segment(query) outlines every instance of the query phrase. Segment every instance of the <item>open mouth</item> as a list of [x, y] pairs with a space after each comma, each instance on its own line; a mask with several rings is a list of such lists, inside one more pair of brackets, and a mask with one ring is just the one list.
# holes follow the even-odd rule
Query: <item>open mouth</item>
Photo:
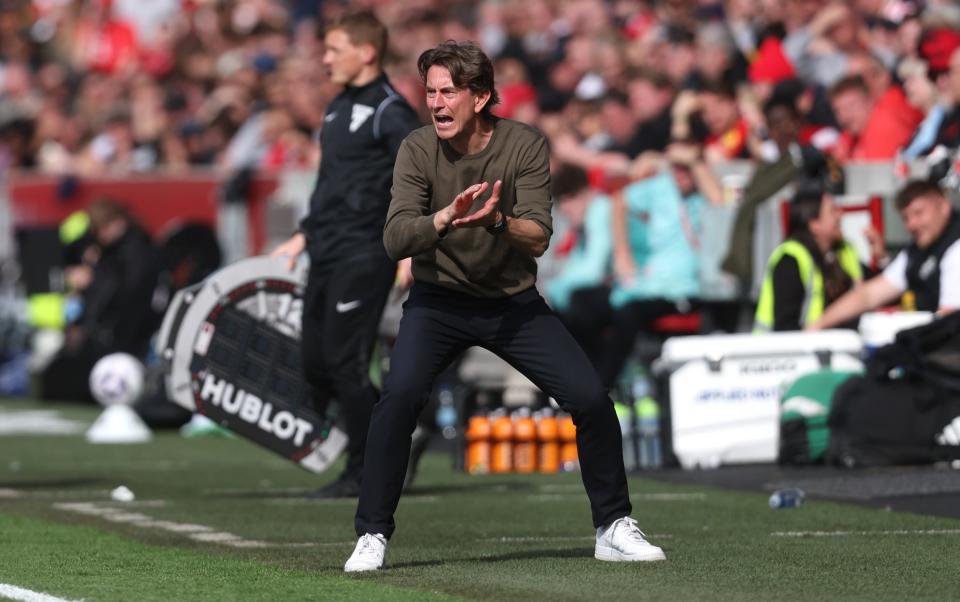
[[434, 115], [434, 119], [438, 126], [447, 126], [451, 125], [454, 121], [452, 117], [445, 115]]

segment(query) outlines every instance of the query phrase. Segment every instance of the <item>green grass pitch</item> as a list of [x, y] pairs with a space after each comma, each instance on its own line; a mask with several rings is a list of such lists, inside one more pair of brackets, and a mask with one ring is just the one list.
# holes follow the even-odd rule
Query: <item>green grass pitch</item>
[[[183, 438], [165, 431], [143, 445], [89, 445], [81, 436], [0, 435], [0, 583], [74, 600], [552, 600], [956, 600], [960, 570], [960, 521], [889, 512], [812, 499], [799, 510], [770, 510], [765, 495], [664, 484], [651, 479], [630, 478], [635, 515], [651, 540], [664, 548], [669, 560], [652, 564], [604, 563], [593, 559], [593, 532], [586, 498], [577, 474], [473, 477], [452, 472], [447, 454], [427, 454], [415, 491], [401, 499], [397, 531], [388, 550], [388, 571], [359, 576], [343, 575], [342, 565], [352, 549], [354, 501], [313, 501], [303, 495], [337, 473], [314, 476], [244, 440]], [[0, 401], [0, 421], [13, 409], [53, 408], [72, 418], [91, 422], [96, 409]], [[112, 502], [108, 492], [122, 483], [135, 492], [135, 502]]]

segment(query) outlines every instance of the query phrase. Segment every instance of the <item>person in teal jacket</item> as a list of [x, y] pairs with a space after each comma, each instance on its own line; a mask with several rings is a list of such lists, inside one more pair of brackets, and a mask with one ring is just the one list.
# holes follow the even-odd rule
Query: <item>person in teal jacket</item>
[[561, 165], [552, 177], [553, 197], [559, 214], [557, 222], [567, 223], [567, 230], [553, 246], [554, 259], [560, 267], [545, 283], [544, 292], [550, 304], [595, 365], [599, 357], [603, 339], [610, 325], [611, 311], [609, 303], [613, 241], [611, 229], [612, 209], [610, 198], [594, 190], [589, 184], [586, 172], [581, 168], [571, 165]]
[[612, 335], [605, 344], [599, 371], [606, 385], [613, 385], [632, 350], [637, 334], [663, 315], [689, 312], [700, 293], [699, 264], [701, 221], [701, 211], [708, 198], [712, 202], [722, 202], [721, 189], [710, 169], [703, 163], [698, 146], [674, 144], [667, 151], [665, 164], [662, 157], [654, 157], [653, 175], [634, 182], [625, 187], [615, 203], [614, 231], [615, 241], [614, 262], [616, 276], [610, 299], [613, 310]]

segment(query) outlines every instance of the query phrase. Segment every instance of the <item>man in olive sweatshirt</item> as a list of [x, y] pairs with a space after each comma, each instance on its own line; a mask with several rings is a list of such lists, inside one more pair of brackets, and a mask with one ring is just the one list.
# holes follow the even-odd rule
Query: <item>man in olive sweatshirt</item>
[[377, 570], [383, 566], [388, 541], [395, 528], [394, 515], [401, 493], [412, 433], [436, 375], [469, 346], [489, 348], [515, 366], [573, 416], [583, 479], [597, 532], [595, 555], [597, 559], [616, 561], [664, 560], [663, 550], [647, 542], [633, 519], [622, 457], [622, 441], [613, 405], [585, 354], [535, 290], [536, 258], [545, 252], [552, 231], [549, 162], [546, 140], [538, 131], [521, 123], [494, 117], [489, 109], [498, 102], [491, 62], [475, 43], [450, 41], [423, 53], [417, 62], [433, 124], [412, 132], [401, 145], [395, 166], [391, 202], [384, 231], [384, 245], [391, 259], [412, 257], [414, 281], [391, 359], [391, 371], [371, 420], [355, 526], [359, 541], [344, 568], [348, 572]]

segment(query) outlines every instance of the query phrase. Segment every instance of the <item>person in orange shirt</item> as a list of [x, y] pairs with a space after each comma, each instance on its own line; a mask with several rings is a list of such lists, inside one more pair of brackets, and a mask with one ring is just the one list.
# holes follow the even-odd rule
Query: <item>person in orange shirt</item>
[[853, 75], [840, 80], [830, 91], [831, 106], [842, 132], [833, 153], [840, 161], [882, 161], [894, 158], [898, 150], [908, 142], [922, 119], [922, 114], [909, 105], [901, 89], [894, 85], [880, 86], [872, 82], [868, 83], [863, 76]]

